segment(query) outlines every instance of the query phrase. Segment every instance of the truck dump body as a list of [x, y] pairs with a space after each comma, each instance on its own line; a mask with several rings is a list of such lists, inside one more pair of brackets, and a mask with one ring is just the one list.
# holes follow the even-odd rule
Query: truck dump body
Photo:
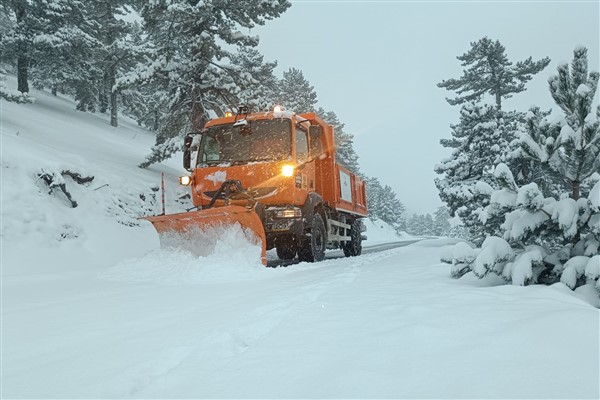
[[314, 113], [300, 114], [300, 117], [318, 123], [323, 130], [322, 144], [325, 148], [323, 155], [315, 160], [317, 173], [316, 184], [316, 192], [321, 194], [324, 200], [330, 203], [335, 209], [352, 213], [363, 217], [367, 217], [366, 190], [365, 182], [356, 175], [346, 168], [337, 163], [335, 156], [335, 142], [333, 128]]

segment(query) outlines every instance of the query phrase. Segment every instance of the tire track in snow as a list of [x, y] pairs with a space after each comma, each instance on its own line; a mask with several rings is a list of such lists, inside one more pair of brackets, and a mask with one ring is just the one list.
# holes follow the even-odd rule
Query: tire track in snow
[[[130, 387], [121, 385], [136, 397], [163, 395], [167, 396], [185, 386], [190, 387], [186, 393], [202, 394], [202, 383], [218, 378], [220, 371], [228, 370], [251, 349], [265, 342], [285, 321], [314, 306], [322, 295], [333, 289], [349, 284], [355, 280], [362, 268], [394, 255], [394, 250], [341, 260], [329, 260], [316, 264], [301, 263], [269, 283], [269, 291], [264, 303], [245, 312], [243, 318], [198, 339], [195, 348], [188, 348], [186, 355], [179, 358], [177, 363], [168, 368], [160, 365], [164, 362], [160, 356], [141, 364], [127, 372], [130, 382]], [[148, 367], [154, 363], [159, 364], [153, 369]], [[189, 371], [194, 371], [192, 376]]]

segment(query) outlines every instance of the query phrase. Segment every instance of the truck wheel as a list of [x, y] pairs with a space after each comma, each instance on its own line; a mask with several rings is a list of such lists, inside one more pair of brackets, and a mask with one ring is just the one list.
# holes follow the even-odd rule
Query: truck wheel
[[280, 237], [277, 243], [276, 248], [277, 255], [280, 260], [291, 260], [295, 257], [297, 248], [296, 243], [293, 236], [288, 237]]
[[355, 220], [351, 225], [350, 235], [351, 239], [350, 241], [345, 243], [343, 247], [343, 252], [346, 257], [357, 256], [361, 254], [362, 250], [361, 224], [360, 220]]
[[319, 214], [315, 214], [312, 220], [310, 237], [305, 238], [300, 244], [298, 248], [298, 256], [300, 261], [315, 262], [321, 261], [325, 258], [326, 238], [325, 226], [322, 218]]

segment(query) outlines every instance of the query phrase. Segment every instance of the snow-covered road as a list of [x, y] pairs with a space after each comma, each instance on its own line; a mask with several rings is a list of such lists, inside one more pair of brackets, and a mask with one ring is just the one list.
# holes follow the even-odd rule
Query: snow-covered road
[[[184, 397], [223, 398], [327, 398], [420, 397], [451, 398], [513, 397], [526, 398], [598, 398], [599, 311], [574, 297], [567, 287], [481, 287], [481, 280], [450, 280], [447, 266], [437, 262], [442, 241], [426, 240], [409, 246], [349, 259], [334, 259], [315, 264], [302, 263], [284, 268], [248, 267], [244, 274], [233, 276], [238, 268], [225, 265], [195, 265], [205, 279], [194, 279], [193, 265], [187, 265], [182, 254], [163, 251], [100, 271], [8, 277], [3, 281], [3, 397], [180, 398]], [[174, 261], [162, 270], [147, 257]], [[141, 261], [148, 263], [148, 270], [140, 270]], [[178, 268], [188, 270], [174, 278]], [[550, 380], [551, 371], [561, 376]]]

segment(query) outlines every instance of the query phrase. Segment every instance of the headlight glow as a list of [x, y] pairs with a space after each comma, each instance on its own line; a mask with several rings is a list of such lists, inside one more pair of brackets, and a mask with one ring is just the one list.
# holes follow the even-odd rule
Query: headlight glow
[[277, 210], [275, 214], [276, 219], [277, 218], [298, 218], [302, 217], [302, 213], [300, 208], [294, 207], [293, 209]]
[[189, 176], [182, 176], [178, 178], [181, 185], [188, 186], [192, 184], [192, 178]]
[[290, 165], [284, 165], [282, 168], [281, 172], [283, 176], [288, 177], [289, 177], [293, 176], [294, 172], [294, 166]]

